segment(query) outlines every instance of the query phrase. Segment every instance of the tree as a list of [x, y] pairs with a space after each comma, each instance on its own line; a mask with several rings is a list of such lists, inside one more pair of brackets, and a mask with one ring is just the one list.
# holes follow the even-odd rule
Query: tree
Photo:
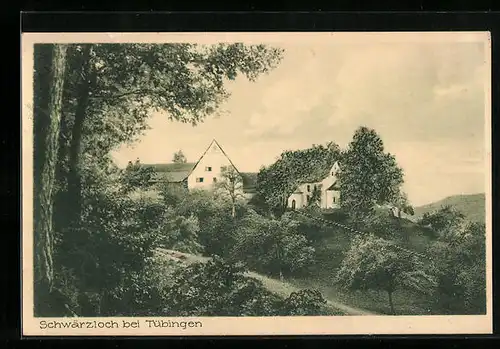
[[229, 198], [231, 205], [231, 215], [234, 219], [236, 216], [236, 203], [238, 199], [244, 197], [243, 192], [243, 183], [241, 175], [237, 171], [233, 166], [226, 166], [222, 168], [221, 175], [221, 180], [214, 185], [216, 190]]
[[296, 188], [300, 182], [314, 182], [323, 179], [336, 161], [340, 160], [340, 150], [337, 144], [331, 142], [325, 145], [313, 145], [311, 148], [293, 151], [287, 151], [283, 152], [278, 160], [270, 166], [261, 168], [258, 174], [256, 191], [258, 196], [264, 199], [266, 203], [275, 214], [280, 215], [284, 213], [287, 205], [287, 199]]
[[352, 290], [382, 290], [387, 292], [389, 305], [391, 314], [395, 314], [395, 310], [393, 300], [393, 293], [399, 288], [404, 287], [423, 292], [432, 292], [435, 284], [433, 277], [426, 273], [423, 264], [413, 255], [396, 249], [392, 246], [391, 242], [378, 238], [373, 235], [368, 235], [364, 237], [358, 236], [354, 238], [350, 249], [346, 255], [337, 274], [336, 279], [339, 284], [345, 288]]
[[34, 181], [34, 270], [35, 282], [34, 289], [35, 315], [52, 315], [61, 311], [62, 304], [54, 304], [53, 293], [54, 277], [53, 254], [55, 236], [53, 222], [54, 195], [56, 190], [55, 165], [57, 161], [62, 113], [62, 102], [66, 64], [67, 50], [67, 45], [37, 44], [34, 49], [35, 60], [34, 91]]
[[443, 206], [437, 210], [430, 212], [426, 212], [418, 222], [420, 225], [425, 226], [430, 228], [439, 235], [444, 236], [451, 234], [455, 234], [460, 227], [465, 224], [465, 216], [460, 212], [450, 206]]
[[122, 175], [123, 190], [126, 192], [139, 188], [142, 189], [149, 189], [152, 185], [152, 181], [155, 175], [155, 171], [153, 167], [148, 167], [142, 166], [138, 158], [135, 163], [129, 162]]
[[400, 187], [403, 182], [403, 172], [398, 166], [394, 156], [384, 152], [384, 146], [382, 141], [378, 134], [372, 129], [365, 127], [360, 127], [355, 133], [351, 142], [342, 157], [342, 165], [338, 174], [341, 194], [342, 195], [341, 206], [345, 208], [355, 217], [362, 217], [370, 214], [375, 206], [391, 203], [400, 191]]
[[414, 209], [412, 205], [411, 205], [409, 201], [406, 193], [401, 191], [401, 192], [394, 197], [392, 203], [393, 205], [396, 209], [398, 218], [401, 218], [401, 214], [403, 213], [414, 216]]
[[187, 158], [186, 157], [182, 151], [183, 150], [180, 150], [175, 153], [174, 154], [172, 162], [175, 163], [185, 163], [187, 162]]
[[267, 219], [255, 213], [250, 213], [239, 222], [238, 230], [232, 248], [232, 257], [239, 261], [243, 261], [250, 269], [259, 271], [284, 278], [284, 276], [293, 275], [307, 270], [314, 260], [314, 248], [310, 246], [306, 238], [298, 232], [298, 224], [287, 216], [283, 216], [282, 219]]
[[323, 297], [321, 293], [317, 290], [304, 289], [297, 292], [292, 292], [289, 297], [285, 299], [283, 308], [284, 314], [297, 316], [326, 315], [328, 314], [325, 310], [326, 301]]
[[195, 263], [175, 272], [172, 286], [165, 291], [169, 301], [165, 312], [175, 316], [260, 316], [279, 315], [282, 300], [277, 296], [264, 289], [261, 282], [244, 275], [244, 269], [240, 264], [227, 263], [218, 257], [205, 263]]
[[434, 272], [437, 277], [437, 291], [435, 297], [435, 302], [439, 309], [449, 314], [486, 314], [486, 270], [485, 225], [475, 222], [462, 225], [456, 225], [453, 231], [449, 231], [446, 235], [441, 235], [431, 248], [431, 252], [435, 259]]
[[[165, 111], [169, 119], [195, 124], [203, 121], [206, 116], [215, 112], [219, 106], [229, 95], [224, 85], [225, 81], [234, 79], [241, 73], [251, 80], [275, 67], [281, 59], [281, 50], [270, 48], [263, 45], [247, 46], [240, 44], [223, 44], [208, 46], [201, 46], [193, 44], [79, 44], [71, 45], [70, 58], [71, 73], [67, 75], [66, 113], [72, 116], [72, 120], [66, 124], [69, 142], [60, 141], [68, 146], [67, 157], [67, 202], [73, 203], [68, 213], [68, 222], [78, 222], [81, 211], [81, 171], [82, 151], [88, 152], [98, 148], [101, 153], [110, 150], [118, 144], [132, 141], [148, 127], [146, 121], [152, 110]], [[94, 141], [96, 133], [100, 133], [96, 148]]]
[[[167, 119], [196, 125], [204, 120], [206, 116], [217, 112], [218, 106], [230, 96], [224, 84], [242, 74], [252, 81], [275, 67], [281, 59], [282, 51], [261, 45], [225, 44], [206, 46], [190, 44], [72, 44], [53, 46], [54, 55], [41, 54], [35, 48], [35, 97], [35, 151], [35, 190], [39, 190], [38, 196], [46, 198], [54, 197], [53, 214], [42, 213], [35, 206], [35, 225], [46, 224], [52, 214], [55, 234], [54, 254], [57, 258], [56, 271], [73, 275], [71, 279], [79, 287], [78, 292], [85, 293], [86, 282], [90, 280], [85, 270], [96, 270], [100, 259], [87, 258], [85, 267], [78, 264], [80, 253], [95, 257], [98, 250], [106, 256], [108, 252], [100, 246], [107, 246], [124, 223], [119, 221], [124, 204], [117, 190], [120, 186], [120, 173], [112, 163], [109, 152], [119, 145], [132, 142], [147, 128], [147, 120], [152, 111], [164, 111]], [[52, 268], [50, 258], [35, 260], [35, 268], [47, 268], [48, 272], [40, 270], [49, 280]], [[50, 231], [42, 241], [37, 240], [36, 245], [50, 252]], [[139, 209], [129, 212], [136, 221], [144, 220], [148, 213]], [[41, 173], [56, 174], [53, 183], [40, 184]], [[48, 111], [51, 104], [55, 113], [49, 119], [37, 116], [44, 111]], [[54, 62], [53, 78], [48, 78], [47, 62]], [[133, 249], [127, 253], [140, 259], [143, 254], [140, 250]], [[92, 219], [92, 231], [99, 233], [90, 234], [89, 221], [93, 214], [101, 220]], [[47, 171], [37, 172], [39, 162], [47, 165]], [[122, 283], [128, 276], [123, 271], [116, 274]], [[47, 103], [48, 97], [44, 92], [50, 91], [53, 103]], [[122, 244], [116, 254], [126, 250], [127, 244]], [[50, 301], [38, 292], [45, 305]], [[50, 144], [38, 141], [50, 137]], [[103, 270], [108, 273], [114, 273], [114, 268]], [[94, 278], [104, 283], [107, 278]], [[43, 125], [50, 124], [50, 133]], [[135, 213], [146, 216], [137, 219]], [[44, 211], [52, 208], [44, 205]]]

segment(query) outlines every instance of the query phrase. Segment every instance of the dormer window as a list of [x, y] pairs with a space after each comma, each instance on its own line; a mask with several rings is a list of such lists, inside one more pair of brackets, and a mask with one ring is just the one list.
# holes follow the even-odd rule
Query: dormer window
[[205, 171], [210, 172], [212, 171], [212, 167], [211, 166], [207, 166], [206, 168], [205, 166]]

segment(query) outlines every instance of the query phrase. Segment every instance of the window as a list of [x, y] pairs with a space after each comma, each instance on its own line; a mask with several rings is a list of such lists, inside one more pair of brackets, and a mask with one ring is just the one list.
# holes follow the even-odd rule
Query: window
[[310, 192], [310, 185], [307, 185], [307, 191]]
[[333, 177], [334, 173], [334, 172], [332, 172], [331, 174]]
[[202, 177], [198, 177], [200, 178], [196, 178], [196, 182], [201, 183], [203, 182], [204, 178]]
[[314, 186], [314, 190], [317, 190], [317, 186], [315, 184]]
[[213, 183], [216, 183], [217, 182], [217, 178], [215, 176], [213, 179]]
[[333, 203], [336, 203], [336, 199], [337, 198], [333, 197]]
[[206, 168], [205, 166], [205, 171], [209, 172], [212, 171], [212, 167], [208, 166]]
[[292, 200], [292, 209], [295, 210], [296, 206], [296, 201], [294, 200]]

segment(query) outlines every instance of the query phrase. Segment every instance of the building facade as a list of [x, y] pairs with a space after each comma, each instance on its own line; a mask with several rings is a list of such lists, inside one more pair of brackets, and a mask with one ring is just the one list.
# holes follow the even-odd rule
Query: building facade
[[153, 167], [156, 173], [155, 182], [163, 182], [180, 185], [189, 190], [197, 189], [212, 190], [216, 187], [216, 184], [224, 180], [222, 173], [224, 168], [232, 168], [240, 176], [241, 184], [236, 188], [239, 193], [247, 199], [251, 199], [255, 192], [255, 188], [257, 173], [244, 173], [239, 171], [217, 141], [214, 139], [206, 149], [197, 162], [191, 163], [144, 164], [144, 166]]
[[338, 162], [336, 162], [322, 180], [300, 183], [295, 190], [289, 197], [287, 201], [287, 207], [291, 209], [300, 209], [308, 206], [311, 202], [311, 200], [318, 200], [313, 204], [317, 204], [321, 209], [331, 209], [340, 207], [340, 189], [338, 183], [337, 174], [340, 168]]

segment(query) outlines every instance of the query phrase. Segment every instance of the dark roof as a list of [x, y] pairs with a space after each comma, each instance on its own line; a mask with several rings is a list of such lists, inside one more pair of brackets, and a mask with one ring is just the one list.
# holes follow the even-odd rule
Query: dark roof
[[155, 179], [158, 181], [181, 182], [188, 177], [195, 164], [196, 163], [167, 163], [165, 164], [144, 164], [143, 166], [147, 167], [151, 167], [155, 169], [156, 173]]
[[243, 188], [244, 192], [250, 193], [254, 193], [256, 190], [257, 177], [257, 173], [241, 172], [240, 173], [241, 177], [242, 175]]

